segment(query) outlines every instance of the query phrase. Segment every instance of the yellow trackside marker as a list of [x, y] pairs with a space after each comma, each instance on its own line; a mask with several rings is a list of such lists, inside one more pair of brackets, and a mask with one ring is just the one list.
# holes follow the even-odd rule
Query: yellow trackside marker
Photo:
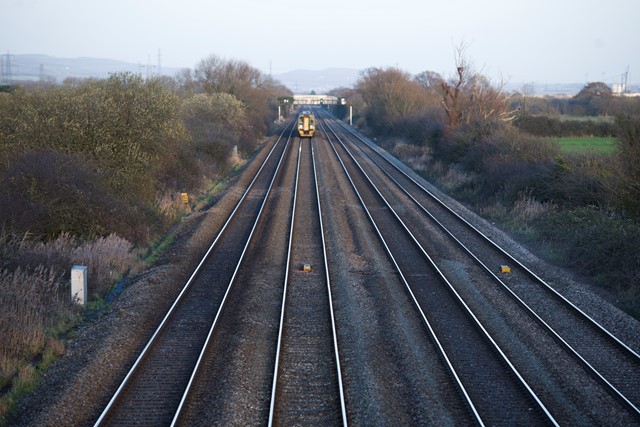
[[189, 200], [188, 193], [181, 193], [181, 197], [182, 201], [184, 204], [188, 204]]
[[504, 273], [510, 273], [511, 271], [510, 267], [506, 266], [502, 265], [504, 266], [501, 266], [501, 272]]

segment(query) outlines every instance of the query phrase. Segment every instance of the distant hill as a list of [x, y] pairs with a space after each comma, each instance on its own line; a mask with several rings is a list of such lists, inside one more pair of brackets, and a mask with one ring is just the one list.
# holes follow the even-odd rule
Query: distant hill
[[[312, 90], [319, 94], [323, 94], [332, 89], [343, 87], [353, 87], [360, 77], [361, 70], [342, 68], [331, 68], [322, 70], [297, 70], [285, 73], [275, 74], [272, 76], [297, 94], [309, 94]], [[585, 83], [528, 83], [532, 92], [529, 94], [540, 96], [572, 96], [576, 94], [584, 87]], [[522, 90], [523, 84], [508, 83], [505, 88], [509, 92], [517, 92]]]
[[333, 89], [344, 87], [350, 87], [354, 85], [358, 79], [361, 70], [342, 68], [329, 68], [322, 70], [297, 70], [279, 74], [275, 74], [272, 76], [286, 86], [296, 94], [309, 94], [312, 90], [317, 94], [323, 94]]
[[[61, 58], [38, 54], [30, 54], [18, 55], [10, 54], [11, 80], [16, 82], [23, 81], [36, 81], [42, 79], [53, 79], [59, 83], [68, 77], [85, 78], [107, 78], [111, 72], [131, 72], [145, 76], [158, 74], [157, 64], [137, 64], [110, 59], [90, 58]], [[359, 79], [361, 70], [345, 68], [329, 68], [321, 70], [296, 70], [272, 76], [297, 94], [308, 94], [313, 91], [317, 94], [323, 94], [333, 89], [344, 87], [352, 87]], [[531, 95], [568, 96], [575, 95], [584, 87], [584, 83], [527, 83]], [[7, 62], [6, 55], [0, 55], [3, 61], [0, 71], [0, 84], [5, 83], [7, 79]], [[172, 67], [162, 67], [161, 75], [174, 76], [181, 69]], [[510, 92], [517, 92], [522, 90], [524, 84], [517, 84], [512, 82], [507, 84], [506, 89]], [[639, 89], [637, 85], [630, 85], [631, 92], [637, 93]]]
[[[55, 79], [58, 83], [69, 77], [82, 78], [107, 78], [110, 73], [121, 72], [128, 72], [139, 73], [145, 76], [149, 74], [157, 74], [157, 65], [150, 66], [109, 59], [89, 58], [61, 58], [38, 54], [12, 55], [10, 56], [11, 64], [11, 81], [36, 81], [42, 79]], [[180, 69], [168, 67], [162, 67], [161, 74], [166, 75], [173, 75]], [[2, 64], [2, 80], [4, 81], [9, 77], [5, 75], [7, 69], [6, 64]], [[6, 61], [6, 57], [2, 59]]]
[[[35, 81], [43, 79], [53, 79], [59, 83], [70, 77], [81, 78], [107, 78], [110, 73], [121, 72], [131, 72], [145, 76], [157, 74], [157, 65], [138, 64], [109, 59], [79, 57], [81, 58], [62, 58], [39, 54], [10, 55], [11, 80], [16, 82], [23, 81]], [[335, 88], [352, 86], [357, 80], [360, 70], [341, 68], [332, 68], [323, 70], [297, 70], [272, 76], [296, 93], [308, 93], [312, 91], [321, 94]], [[178, 72], [180, 68], [162, 67], [161, 74], [172, 76]], [[0, 83], [5, 82], [9, 76], [6, 75], [6, 63], [0, 67]]]

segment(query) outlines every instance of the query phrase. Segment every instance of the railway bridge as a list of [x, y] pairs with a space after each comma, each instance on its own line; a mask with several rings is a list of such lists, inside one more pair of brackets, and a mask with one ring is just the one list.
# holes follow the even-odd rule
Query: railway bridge
[[340, 107], [345, 108], [347, 103], [346, 98], [329, 95], [305, 94], [295, 94], [297, 95], [290, 96], [278, 97], [278, 119], [279, 121], [283, 119], [283, 114], [288, 115], [295, 111], [294, 105], [315, 105], [329, 109], [335, 113], [337, 111], [334, 109]]
[[340, 97], [329, 95], [319, 94], [321, 95], [314, 94], [310, 95], [304, 94], [298, 94], [291, 97], [280, 97], [279, 99], [280, 103], [284, 104], [295, 105], [346, 105], [346, 99]]

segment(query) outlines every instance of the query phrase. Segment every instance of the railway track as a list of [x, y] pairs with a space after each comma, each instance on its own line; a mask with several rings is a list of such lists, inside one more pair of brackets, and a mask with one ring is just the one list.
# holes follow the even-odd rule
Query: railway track
[[283, 139], [286, 129], [275, 144], [243, 196], [162, 321], [94, 425], [169, 425], [176, 422], [186, 394], [198, 368], [203, 352], [206, 347], [250, 241], [270, 190], [281, 164], [288, 145]]
[[[401, 190], [403, 197], [393, 198], [393, 189], [384, 192], [394, 206], [402, 206], [402, 216], [417, 235], [430, 226], [421, 220], [420, 216], [426, 217], [443, 232], [442, 240], [450, 239], [484, 271], [475, 272], [474, 279], [462, 278], [468, 282], [474, 281], [477, 275], [489, 276], [493, 286], [499, 285], [500, 289], [511, 298], [511, 305], [518, 304], [520, 309], [512, 308], [516, 316], [527, 316], [554, 339], [559, 346], [585, 369], [610, 395], [615, 397], [630, 412], [630, 419], [637, 422], [638, 382], [640, 375], [637, 353], [554, 290], [531, 271], [492, 242], [427, 190], [408, 174], [372, 147], [367, 141], [345, 126], [342, 139], [349, 139], [349, 145], [359, 158], [369, 173], [378, 176], [375, 180], [379, 185], [384, 180], [391, 187]], [[537, 387], [548, 400], [562, 400], [549, 378], [534, 378]], [[555, 413], [559, 414], [560, 419], [574, 421], [592, 409], [578, 405], [574, 410], [560, 409], [556, 403]], [[513, 273], [502, 279], [495, 273], [497, 267], [505, 264], [512, 266]], [[481, 304], [476, 303], [484, 296], [474, 293], [475, 289], [465, 296], [477, 310], [482, 310]], [[496, 317], [494, 313], [504, 310], [504, 299], [485, 316], [488, 322]], [[448, 252], [439, 262], [446, 269], [461, 268], [446, 259], [453, 256]], [[417, 238], [423, 243], [436, 240], [437, 230]], [[409, 215], [404, 208], [413, 204], [419, 207], [420, 215]], [[520, 364], [531, 364], [532, 359], [520, 357]], [[533, 375], [539, 367], [528, 371], [529, 378]], [[566, 400], [564, 406], [572, 406]], [[567, 383], [563, 387], [572, 387]], [[489, 289], [483, 292], [493, 292]]]
[[191, 385], [184, 395], [181, 413], [176, 425], [254, 424], [259, 420], [266, 419], [268, 396], [277, 328], [278, 301], [282, 294], [283, 268], [286, 258], [285, 235], [281, 232], [292, 219], [292, 202], [297, 153], [292, 135], [288, 141], [279, 170], [274, 176], [270, 190], [265, 199], [261, 216], [256, 221], [251, 241], [247, 242], [245, 259], [239, 264], [233, 287], [228, 294], [226, 304], [210, 334], [209, 344], [201, 351], [201, 361], [198, 371], [194, 371]]
[[306, 140], [300, 142], [294, 201], [294, 213], [291, 225], [283, 296], [269, 420], [268, 425], [348, 425], [343, 389], [330, 278], [318, 188], [314, 151], [311, 142]]

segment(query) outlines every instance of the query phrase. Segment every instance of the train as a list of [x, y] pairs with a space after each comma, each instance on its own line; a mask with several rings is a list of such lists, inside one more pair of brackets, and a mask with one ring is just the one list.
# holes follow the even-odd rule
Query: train
[[309, 111], [302, 111], [298, 117], [298, 132], [300, 137], [313, 137], [316, 127], [316, 123], [314, 115]]

